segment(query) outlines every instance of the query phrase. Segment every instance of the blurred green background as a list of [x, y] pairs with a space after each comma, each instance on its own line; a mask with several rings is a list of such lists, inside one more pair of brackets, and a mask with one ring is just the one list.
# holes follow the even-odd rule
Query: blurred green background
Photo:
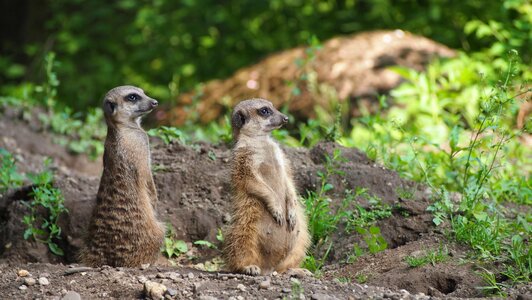
[[198, 0], [173, 1], [167, 0], [136, 1], [132, 0], [109, 1], [93, 0], [26, 0], [14, 1], [2, 0], [0, 6], [2, 13], [0, 28], [1, 41], [0, 66], [1, 94], [15, 94], [23, 82], [45, 82], [45, 53], [56, 52], [55, 71], [61, 82], [57, 97], [58, 101], [77, 110], [98, 104], [103, 92], [114, 86], [128, 83], [142, 86], [158, 99], [168, 101], [198, 84], [211, 79], [228, 77], [238, 69], [256, 62], [273, 52], [306, 44], [313, 35], [323, 41], [335, 36], [376, 29], [401, 29], [425, 36], [456, 49], [472, 52], [485, 50], [486, 55], [500, 55], [511, 48], [518, 50], [524, 65], [530, 62], [531, 27], [530, 20], [532, 14], [529, 0], [484, 1], [477, 0], [447, 1], [443, 0], [415, 1], [376, 0], [372, 1], [314, 1], [292, 0], [255, 1], [237, 0], [224, 1]]

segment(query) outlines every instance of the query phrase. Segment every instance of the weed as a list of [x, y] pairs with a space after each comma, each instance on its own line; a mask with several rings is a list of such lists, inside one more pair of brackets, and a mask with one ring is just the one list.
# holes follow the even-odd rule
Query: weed
[[221, 228], [218, 228], [218, 229], [217, 233], [216, 238], [219, 242], [223, 243], [225, 239], [224, 238], [223, 232]]
[[367, 227], [374, 224], [378, 220], [387, 218], [392, 215], [392, 207], [388, 205], [381, 204], [381, 200], [374, 196], [368, 196], [366, 189], [357, 189], [356, 196], [364, 196], [369, 197], [369, 201], [373, 204], [367, 209], [355, 203], [355, 211], [346, 211], [346, 231], [351, 232], [356, 230], [356, 228], [363, 227]]
[[357, 227], [356, 230], [360, 235], [362, 235], [370, 253], [374, 254], [387, 249], [388, 244], [384, 238], [381, 234], [380, 228], [375, 226], [370, 226], [369, 228]]
[[213, 160], [211, 161], [216, 161], [217, 157], [215, 153], [211, 150], [209, 150], [208, 155], [209, 159]]
[[344, 201], [342, 207], [338, 209], [336, 214], [331, 211], [330, 204], [330, 199], [325, 195], [334, 188], [333, 185], [328, 182], [330, 176], [334, 174], [342, 175], [344, 173], [337, 169], [339, 163], [345, 160], [341, 155], [341, 149], [334, 149], [332, 157], [327, 155], [324, 172], [317, 172], [321, 182], [317, 192], [312, 191], [308, 191], [304, 201], [308, 218], [309, 227], [313, 240], [314, 244], [318, 244], [328, 236], [331, 232], [337, 228], [337, 225], [344, 216], [344, 209], [347, 205], [347, 201]]
[[366, 283], [369, 278], [369, 276], [365, 274], [364, 274], [359, 273], [355, 275], [355, 279], [359, 284], [363, 284]]
[[24, 176], [18, 173], [15, 163], [15, 158], [6, 149], [0, 148], [1, 165], [0, 166], [0, 194], [2, 194], [10, 188], [15, 188], [20, 186], [23, 182]]
[[204, 240], [198, 240], [193, 243], [194, 245], [205, 246], [208, 248], [213, 249], [218, 249], [218, 247], [214, 244], [208, 241]]
[[321, 274], [321, 270], [322, 268], [325, 264], [333, 245], [334, 244], [330, 241], [327, 248], [324, 252], [321, 258], [316, 258], [316, 256], [314, 255], [309, 255], [305, 256], [305, 258], [303, 262], [303, 268], [304, 268], [310, 271], [316, 275], [314, 276], [318, 276]]
[[503, 293], [503, 288], [507, 287], [507, 286], [498, 282], [496, 277], [494, 273], [482, 267], [483, 271], [482, 272], [478, 272], [478, 273], [483, 280], [486, 285], [478, 288], [488, 295], [493, 295], [493, 294], [505, 297], [506, 296], [504, 292]]
[[400, 187], [396, 189], [396, 193], [399, 198], [403, 200], [409, 200], [413, 199], [414, 195], [414, 193], [412, 190]]
[[352, 280], [348, 277], [340, 277], [336, 278], [337, 281], [341, 283], [350, 283], [351, 281]]
[[158, 128], [155, 128], [151, 129], [146, 133], [151, 136], [160, 138], [165, 144], [169, 144], [174, 141], [177, 140], [180, 144], [185, 144], [185, 136], [183, 132], [175, 127], [162, 126]]
[[[61, 229], [57, 223], [60, 214], [68, 212], [64, 204], [64, 198], [60, 190], [52, 186], [53, 178], [52, 172], [47, 168], [51, 161], [48, 159], [44, 162], [45, 168], [43, 172], [27, 176], [35, 184], [30, 195], [34, 198], [29, 202], [23, 202], [30, 210], [30, 214], [23, 217], [23, 222], [27, 227], [24, 233], [24, 239], [32, 238], [39, 242], [47, 244], [51, 252], [60, 256], [64, 255], [63, 250], [54, 242], [61, 238]], [[43, 208], [46, 212], [46, 216], [39, 217], [39, 212]]]
[[168, 258], [179, 257], [180, 255], [188, 252], [188, 247], [186, 243], [182, 240], [175, 240], [175, 232], [173, 228], [170, 224], [167, 224], [167, 229], [166, 234], [164, 239], [164, 243], [160, 251]]
[[413, 256], [406, 256], [404, 260], [409, 266], [413, 268], [425, 265], [429, 263], [434, 266], [438, 263], [442, 262], [448, 259], [448, 252], [447, 247], [440, 246], [437, 250], [429, 250], [422, 256], [417, 257]]
[[304, 289], [300, 281], [296, 278], [291, 278], [292, 285], [291, 286], [291, 299], [304, 299]]

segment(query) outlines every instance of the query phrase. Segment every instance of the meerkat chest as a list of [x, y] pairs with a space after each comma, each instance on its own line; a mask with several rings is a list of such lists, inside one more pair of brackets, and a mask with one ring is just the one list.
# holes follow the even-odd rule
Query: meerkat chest
[[275, 144], [266, 145], [263, 150], [257, 153], [257, 159], [258, 167], [259, 171], [263, 177], [266, 181], [275, 183], [275, 185], [279, 185], [286, 180], [285, 175], [286, 172], [285, 167], [285, 159], [283, 154], [280, 148]]

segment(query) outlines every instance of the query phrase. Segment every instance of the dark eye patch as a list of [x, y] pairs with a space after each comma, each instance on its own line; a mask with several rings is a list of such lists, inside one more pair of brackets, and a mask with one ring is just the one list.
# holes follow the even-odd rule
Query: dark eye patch
[[271, 109], [267, 107], [263, 107], [259, 109], [258, 110], [258, 114], [265, 117], [271, 115], [272, 113]]
[[134, 93], [130, 93], [132, 94], [128, 94], [125, 98], [126, 101], [135, 102], [141, 99], [141, 98], [138, 94]]

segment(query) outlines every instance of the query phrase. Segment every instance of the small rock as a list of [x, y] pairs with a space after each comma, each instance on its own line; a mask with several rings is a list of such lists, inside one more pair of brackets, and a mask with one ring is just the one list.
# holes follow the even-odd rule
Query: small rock
[[202, 283], [200, 282], [195, 282], [193, 286], [193, 289], [194, 293], [199, 293], [201, 289], [202, 285]]
[[157, 273], [156, 276], [156, 278], [165, 278], [165, 275], [162, 273]]
[[25, 270], [26, 269], [22, 269], [18, 271], [17, 274], [17, 275], [21, 277], [25, 277], [29, 275], [29, 271]]
[[137, 276], [137, 278], [138, 282], [142, 284], [146, 282], [148, 280], [145, 276], [141, 275], [139, 276]]
[[532, 300], [532, 294], [519, 294], [516, 299], [517, 300]]
[[36, 280], [35, 279], [31, 277], [28, 277], [24, 279], [24, 281], [25, 285], [30, 286], [32, 286], [36, 284]]
[[189, 279], [193, 279], [194, 278], [194, 274], [191, 272], [187, 274], [187, 276]]
[[38, 280], [39, 284], [43, 286], [49, 285], [50, 284], [49, 280], [45, 277], [40, 277]]
[[218, 299], [212, 296], [204, 295], [197, 298], [200, 300], [216, 300]]
[[164, 298], [164, 295], [167, 290], [166, 286], [156, 282], [150, 281], [146, 281], [144, 284], [144, 290], [145, 296], [151, 299], [155, 300], [159, 300]]
[[177, 290], [170, 288], [168, 288], [166, 292], [169, 295], [173, 297], [177, 295]]
[[149, 268], [150, 264], [141, 264], [141, 265], [140, 269], [143, 270], [145, 270]]
[[26, 290], [27, 288], [27, 286], [26, 285], [23, 285], [19, 286], [19, 289], [22, 290]]
[[69, 291], [60, 299], [65, 300], [81, 300], [81, 298], [80, 294], [74, 291]]
[[282, 291], [284, 293], [291, 293], [291, 289], [289, 288], [283, 288]]
[[240, 291], [244, 292], [246, 291], [246, 287], [242, 284], [238, 284], [237, 287], [237, 289], [242, 290]]
[[227, 281], [228, 279], [228, 277], [227, 276], [223, 276], [222, 279], [223, 281]]
[[312, 294], [311, 297], [312, 300], [329, 300], [334, 298], [328, 295], [319, 293], [314, 293], [316, 294]]
[[262, 289], [266, 289], [270, 288], [271, 284], [271, 281], [268, 279], [265, 280], [259, 283], [259, 288]]

